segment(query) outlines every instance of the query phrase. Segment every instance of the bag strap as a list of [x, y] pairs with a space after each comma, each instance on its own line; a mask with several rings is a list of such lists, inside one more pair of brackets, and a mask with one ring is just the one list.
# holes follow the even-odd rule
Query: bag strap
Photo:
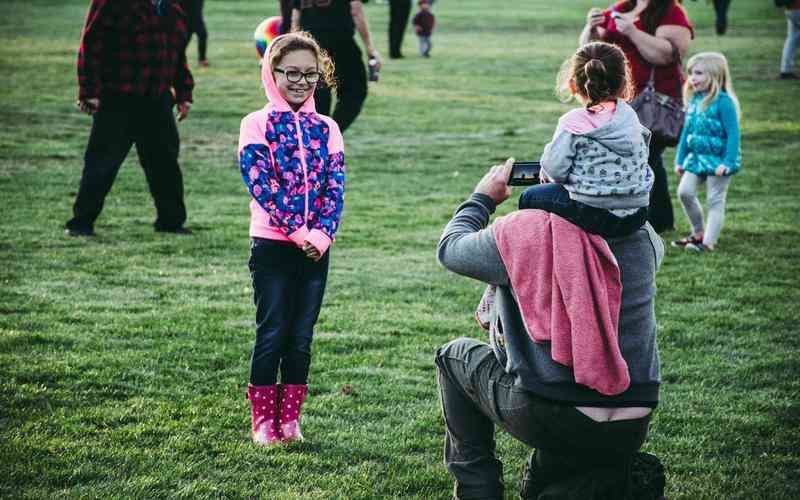
[[[671, 45], [671, 63], [675, 65], [680, 73], [682, 70], [682, 59], [678, 47], [671, 40], [667, 39], [665, 40]], [[655, 71], [657, 66], [644, 59], [649, 64], [651, 69], [649, 79], [647, 85], [653, 89], [655, 89]], [[680, 78], [678, 78], [677, 89], [676, 95], [680, 97], [682, 93]]]

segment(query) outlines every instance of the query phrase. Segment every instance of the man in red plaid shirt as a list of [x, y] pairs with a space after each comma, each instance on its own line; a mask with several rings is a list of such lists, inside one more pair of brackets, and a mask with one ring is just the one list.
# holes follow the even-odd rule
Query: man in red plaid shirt
[[185, 49], [188, 39], [187, 17], [177, 0], [92, 0], [87, 17], [78, 54], [79, 108], [94, 117], [78, 194], [73, 209], [74, 217], [66, 223], [67, 233], [73, 236], [89, 236], [94, 234], [93, 226], [121, 165], [134, 143], [156, 207], [157, 217], [154, 226], [157, 231], [185, 234], [191, 232], [184, 227], [186, 211], [183, 199], [183, 179], [178, 162], [179, 136], [172, 108], [175, 103], [179, 121], [185, 119], [191, 106], [194, 83], [186, 62]]

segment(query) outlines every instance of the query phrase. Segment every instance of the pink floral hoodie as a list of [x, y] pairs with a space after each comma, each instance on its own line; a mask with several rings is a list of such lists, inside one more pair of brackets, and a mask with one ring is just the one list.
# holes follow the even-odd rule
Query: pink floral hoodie
[[268, 102], [264, 108], [249, 114], [242, 120], [238, 147], [240, 171], [252, 198], [250, 205], [251, 215], [250, 236], [261, 238], [292, 242], [300, 248], [307, 240], [322, 253], [328, 249], [340, 224], [344, 198], [345, 166], [342, 137], [337, 124], [329, 117], [317, 114], [312, 95], [296, 113], [280, 94], [267, 61], [269, 57], [269, 50], [262, 65], [262, 78]]

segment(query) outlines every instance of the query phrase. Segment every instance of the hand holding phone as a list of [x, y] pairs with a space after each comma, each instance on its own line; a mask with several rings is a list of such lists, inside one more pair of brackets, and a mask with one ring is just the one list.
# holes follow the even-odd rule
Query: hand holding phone
[[541, 164], [537, 161], [528, 161], [526, 162], [514, 162], [511, 173], [508, 180], [508, 185], [513, 186], [528, 186], [540, 183], [540, 178]]

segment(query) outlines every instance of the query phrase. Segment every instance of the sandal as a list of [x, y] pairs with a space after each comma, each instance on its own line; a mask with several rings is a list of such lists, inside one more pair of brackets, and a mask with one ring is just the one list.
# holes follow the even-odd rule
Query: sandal
[[694, 235], [690, 235], [686, 237], [679, 240], [675, 240], [671, 242], [671, 246], [679, 248], [684, 248], [688, 245], [693, 245], [702, 244], [702, 239], [698, 238], [697, 239]]

